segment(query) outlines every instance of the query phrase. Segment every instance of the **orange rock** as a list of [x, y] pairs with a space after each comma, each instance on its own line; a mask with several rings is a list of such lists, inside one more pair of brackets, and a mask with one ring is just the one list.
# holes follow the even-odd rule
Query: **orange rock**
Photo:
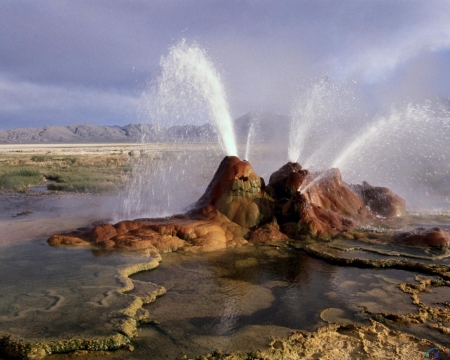
[[143, 221], [132, 221], [126, 220], [128, 221], [122, 221], [114, 225], [114, 227], [116, 230], [117, 235], [121, 235], [126, 233], [132, 230], [134, 230], [147, 224], [147, 222]]
[[256, 229], [250, 233], [249, 241], [253, 243], [266, 243], [284, 241], [288, 241], [289, 237], [281, 232], [279, 227], [277, 223], [273, 222], [274, 223], [269, 223], [261, 226]]
[[91, 234], [92, 242], [96, 243], [101, 242], [103, 242], [117, 235], [117, 234], [116, 230], [114, 226], [108, 223], [106, 224], [102, 224], [97, 226], [92, 230]]
[[200, 213], [204, 213], [206, 208], [213, 206], [230, 220], [244, 227], [253, 227], [258, 225], [266, 220], [271, 218], [271, 210], [268, 204], [269, 200], [265, 196], [263, 190], [264, 184], [264, 180], [255, 173], [250, 163], [246, 161], [242, 161], [236, 157], [225, 157], [222, 161], [211, 182], [208, 186], [204, 194], [195, 205]]
[[[369, 219], [370, 215], [362, 199], [344, 183], [338, 169], [332, 169], [326, 172], [313, 175], [296, 163], [287, 163], [271, 175], [269, 186], [265, 186], [264, 180], [255, 173], [250, 163], [233, 156], [227, 156], [222, 161], [204, 194], [188, 213], [164, 219], [148, 219], [132, 221], [122, 221], [116, 224], [103, 224], [96, 226], [89, 232], [82, 234], [65, 234], [52, 236], [48, 241], [52, 246], [66, 244], [73, 245], [82, 244], [88, 240], [96, 246], [108, 249], [149, 249], [161, 252], [181, 250], [186, 251], [211, 251], [246, 244], [248, 239], [255, 244], [276, 241], [286, 241], [289, 237], [298, 238], [307, 235], [319, 237], [331, 237]], [[427, 234], [428, 243], [440, 244], [446, 241], [444, 235], [436, 236]], [[395, 205], [396, 198], [387, 190], [376, 190], [385, 196], [387, 202]], [[419, 242], [423, 240], [409, 240]]]
[[67, 235], [62, 234], [60, 235], [54, 235], [50, 237], [47, 241], [49, 245], [56, 246], [66, 245], [69, 246], [89, 246], [90, 244], [89, 242], [85, 240], [78, 236], [74, 235], [66, 234]]

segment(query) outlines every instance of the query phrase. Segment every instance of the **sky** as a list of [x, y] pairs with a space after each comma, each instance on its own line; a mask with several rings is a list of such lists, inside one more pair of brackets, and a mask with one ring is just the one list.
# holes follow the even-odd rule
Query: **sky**
[[150, 1], [86, 0], [0, 0], [0, 129], [76, 124], [119, 125], [149, 121], [139, 116], [138, 108], [147, 85], [159, 75], [161, 57], [166, 57], [170, 48], [183, 40], [204, 48], [222, 78], [233, 118], [251, 111], [269, 111], [288, 115], [299, 89], [326, 77], [339, 86], [351, 87], [362, 108], [372, 112], [381, 111], [399, 102], [421, 103], [427, 99], [450, 98], [450, 0], [375, 0], [311, 0], [277, 1], [255, 0], [154, 0]]

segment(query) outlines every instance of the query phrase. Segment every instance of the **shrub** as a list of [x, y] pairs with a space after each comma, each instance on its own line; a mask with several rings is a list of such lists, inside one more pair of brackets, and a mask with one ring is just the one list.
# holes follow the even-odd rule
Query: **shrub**
[[43, 155], [35, 155], [31, 157], [30, 160], [34, 162], [44, 162], [48, 160], [49, 160], [49, 158]]

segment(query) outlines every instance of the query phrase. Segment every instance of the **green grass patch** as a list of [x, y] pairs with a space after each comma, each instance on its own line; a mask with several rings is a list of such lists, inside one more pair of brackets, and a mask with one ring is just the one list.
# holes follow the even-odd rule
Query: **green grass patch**
[[125, 175], [130, 169], [131, 164], [128, 156], [116, 155], [81, 155], [77, 156], [39, 155], [30, 156], [16, 155], [3, 158], [0, 167], [0, 191], [21, 191], [42, 184], [46, 178], [49, 182], [46, 189], [57, 191], [87, 193], [101, 193], [119, 190], [125, 181]]
[[80, 193], [98, 193], [111, 192], [117, 190], [117, 186], [111, 182], [106, 182], [93, 182], [89, 183], [87, 182], [55, 183], [51, 183], [47, 185], [47, 189], [53, 191], [73, 192]]
[[0, 190], [6, 191], [10, 190], [17, 191], [21, 191], [26, 189], [32, 187], [36, 186], [44, 182], [45, 178], [40, 171], [32, 169], [25, 168], [16, 170], [6, 171], [0, 173]]

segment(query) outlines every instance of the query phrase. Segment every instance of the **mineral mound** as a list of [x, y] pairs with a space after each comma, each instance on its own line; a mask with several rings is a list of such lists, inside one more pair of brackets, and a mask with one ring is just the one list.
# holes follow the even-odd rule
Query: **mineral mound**
[[[365, 182], [361, 185], [346, 185], [338, 169], [333, 169], [320, 173], [312, 173], [302, 168], [300, 164], [289, 162], [273, 173], [267, 185], [261, 177], [257, 175], [248, 161], [243, 161], [234, 156], [227, 156], [221, 162], [213, 178], [202, 197], [195, 203], [187, 213], [161, 219], [144, 219], [124, 221], [114, 224], [101, 224], [88, 231], [67, 233], [52, 236], [47, 242], [51, 245], [91, 245], [106, 249], [150, 249], [164, 252], [180, 250], [187, 251], [211, 251], [251, 243], [263, 243], [296, 239], [329, 239], [354, 228], [372, 222], [377, 218], [397, 217], [405, 214], [406, 202], [387, 188], [372, 186]], [[427, 241], [418, 240], [417, 233], [409, 233], [415, 236], [398, 235], [395, 241], [405, 244], [424, 246], [448, 246], [448, 234], [439, 229], [440, 240], [436, 240], [436, 231], [427, 237], [434, 239]]]

